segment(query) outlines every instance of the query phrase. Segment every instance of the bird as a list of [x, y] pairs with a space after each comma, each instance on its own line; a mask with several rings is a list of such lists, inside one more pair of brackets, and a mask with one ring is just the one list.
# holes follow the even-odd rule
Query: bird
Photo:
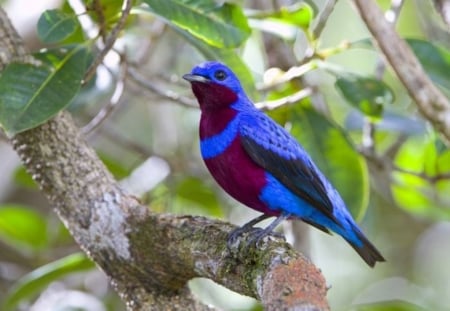
[[[215, 180], [231, 197], [262, 214], [236, 229], [229, 234], [228, 245], [233, 244], [242, 234], [254, 232], [256, 242], [272, 232], [283, 221], [289, 219], [299, 219], [327, 233], [335, 232], [344, 238], [370, 267], [374, 267], [377, 262], [384, 262], [384, 258], [374, 245], [369, 241], [353, 219], [340, 195], [316, 165], [298, 141], [286, 130], [254, 105], [247, 95], [235, 73], [223, 63], [216, 61], [206, 61], [195, 66], [190, 73], [183, 75], [183, 79], [190, 81], [192, 91], [198, 102], [201, 113], [199, 125], [200, 150], [204, 163]], [[265, 229], [253, 227], [258, 223], [270, 217], [276, 217]]]

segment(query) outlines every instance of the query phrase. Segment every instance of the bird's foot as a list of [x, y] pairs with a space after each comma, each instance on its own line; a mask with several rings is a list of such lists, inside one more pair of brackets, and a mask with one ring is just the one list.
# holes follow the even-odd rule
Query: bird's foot
[[229, 233], [228, 237], [227, 244], [228, 249], [231, 249], [235, 247], [239, 244], [239, 238], [245, 234], [250, 234], [250, 235], [254, 234], [254, 232], [260, 231], [263, 229], [255, 227], [249, 227], [243, 226], [237, 228]]
[[240, 227], [234, 230], [230, 233], [228, 237], [227, 244], [228, 249], [231, 249], [235, 247], [239, 244], [239, 238], [245, 234], [248, 234], [248, 239], [244, 249], [248, 249], [252, 245], [259, 247], [261, 240], [267, 236], [271, 235], [277, 238], [284, 238], [283, 234], [269, 230], [257, 227], [247, 227], [243, 226], [245, 227]]

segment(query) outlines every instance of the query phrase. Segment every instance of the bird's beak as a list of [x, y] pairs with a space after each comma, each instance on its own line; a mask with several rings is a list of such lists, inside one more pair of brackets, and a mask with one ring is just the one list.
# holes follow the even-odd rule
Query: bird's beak
[[182, 76], [183, 78], [184, 79], [190, 82], [195, 82], [206, 83], [211, 82], [211, 80], [205, 77], [200, 75], [190, 74], [186, 74]]

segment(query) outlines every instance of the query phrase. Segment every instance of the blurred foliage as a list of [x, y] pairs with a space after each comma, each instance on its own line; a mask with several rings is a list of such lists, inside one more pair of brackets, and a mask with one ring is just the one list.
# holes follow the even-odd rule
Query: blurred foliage
[[73, 254], [42, 266], [19, 279], [15, 285], [8, 294], [4, 302], [2, 310], [8, 311], [11, 310], [15, 310], [19, 304], [23, 299], [28, 299], [34, 296], [42, 290], [52, 282], [72, 273], [83, 271], [91, 269], [95, 266], [93, 262], [87, 258], [85, 254], [77, 253]]
[[[338, 2], [330, 16], [325, 16], [324, 1], [314, 0], [289, 2], [286, 6], [284, 1], [134, 0], [129, 16], [122, 22], [123, 0], [85, 0], [81, 8], [64, 1], [57, 7], [42, 12], [34, 27], [44, 49], [35, 53], [37, 64], [11, 63], [0, 75], [0, 125], [9, 135], [36, 127], [70, 105], [81, 128], [96, 116], [103, 116], [94, 132], [84, 133], [116, 179], [127, 179], [142, 162], [155, 155], [165, 160], [171, 169], [170, 177], [152, 182], [157, 185], [140, 197], [155, 212], [168, 212], [230, 218], [232, 222], [242, 223], [254, 216], [223, 193], [213, 182], [199, 157], [197, 131], [199, 111], [186, 104], [192, 97], [189, 87], [178, 78], [197, 63], [206, 59], [217, 59], [227, 64], [237, 73], [249, 95], [256, 101], [265, 101], [265, 108], [275, 101], [285, 103], [267, 112], [298, 139], [342, 195], [352, 213], [389, 262], [369, 271], [347, 245], [344, 252], [331, 239], [313, 231], [314, 249], [313, 259], [318, 263], [332, 287], [329, 298], [333, 310], [423, 310], [450, 305], [450, 300], [432, 283], [423, 285], [423, 301], [419, 304], [407, 290], [392, 289], [389, 297], [374, 289], [376, 282], [392, 276], [401, 276], [413, 284], [423, 277], [414, 268], [424, 255], [418, 254], [422, 244], [422, 234], [440, 222], [448, 222], [450, 213], [450, 151], [421, 116], [390, 68], [380, 68], [380, 57], [357, 14], [346, 1]], [[98, 293], [88, 280], [94, 264], [78, 253], [78, 248], [42, 198], [32, 178], [5, 153], [0, 153], [0, 177], [7, 179], [8, 187], [0, 187], [0, 298], [7, 310], [38, 310], [39, 301], [62, 284], [67, 295], [73, 290], [95, 298], [101, 310], [124, 310], [117, 297], [108, 293]], [[450, 94], [450, 56], [448, 35], [439, 43], [427, 30], [431, 15], [422, 11], [418, 1], [405, 1], [399, 16], [399, 32], [406, 40], [431, 78], [446, 95]], [[199, 296], [225, 310], [260, 310], [258, 304], [208, 284], [197, 288]], [[98, 55], [117, 24], [123, 22], [124, 28], [116, 33], [117, 41], [91, 80], [82, 82], [88, 67]], [[139, 73], [148, 84], [138, 82], [130, 68]], [[296, 98], [305, 88], [313, 94], [306, 98]], [[65, 305], [57, 307], [90, 310], [95, 308]], [[392, 4], [389, 0], [378, 1], [385, 10]], [[142, 175], [142, 185], [153, 176]], [[450, 238], [439, 236], [448, 247]], [[11, 12], [13, 23], [20, 12]], [[336, 257], [345, 259], [346, 265], [341, 265]]]

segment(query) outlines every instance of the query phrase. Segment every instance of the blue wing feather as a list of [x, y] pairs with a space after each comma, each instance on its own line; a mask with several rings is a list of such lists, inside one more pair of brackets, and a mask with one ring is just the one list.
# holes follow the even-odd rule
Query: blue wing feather
[[244, 148], [253, 161], [265, 169], [275, 177], [290, 190], [312, 206], [318, 209], [336, 223], [340, 225], [333, 212], [333, 204], [328, 196], [325, 177], [320, 172], [306, 152], [294, 138], [284, 129], [264, 114], [257, 111], [258, 112], [246, 115], [242, 115], [240, 122], [240, 132], [241, 142]]

